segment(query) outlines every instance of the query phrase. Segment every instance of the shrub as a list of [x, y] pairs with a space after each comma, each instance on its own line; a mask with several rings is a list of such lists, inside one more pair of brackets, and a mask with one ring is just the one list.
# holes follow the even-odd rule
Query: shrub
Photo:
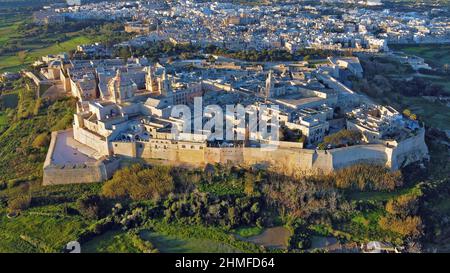
[[27, 194], [27, 195], [18, 196], [12, 199], [8, 200], [8, 209], [11, 211], [20, 211], [24, 210], [28, 208], [31, 202], [31, 195]]
[[292, 234], [289, 239], [289, 248], [292, 249], [306, 249], [310, 247], [312, 242], [311, 242], [309, 230], [305, 227], [304, 222], [300, 220], [295, 220], [292, 222], [288, 223], [288, 226], [292, 233]]
[[85, 194], [78, 199], [76, 203], [77, 208], [81, 215], [88, 218], [93, 219], [98, 219], [100, 215], [101, 207], [101, 197], [95, 194]]
[[388, 169], [382, 166], [367, 164], [358, 164], [339, 170], [332, 175], [336, 185], [338, 188], [358, 190], [362, 191], [367, 190], [372, 190], [391, 191], [403, 185], [403, 178], [400, 171], [396, 171], [392, 172]]
[[0, 191], [6, 189], [7, 187], [7, 183], [4, 181], [0, 181]]
[[118, 171], [113, 178], [105, 183], [102, 189], [103, 195], [110, 198], [130, 198], [133, 200], [146, 200], [154, 198], [158, 198], [161, 196], [166, 196], [175, 189], [173, 179], [170, 173], [171, 168], [164, 166], [155, 166], [151, 168], [144, 168], [139, 165], [133, 165]]
[[405, 195], [401, 195], [394, 199], [389, 200], [386, 205], [386, 211], [390, 213], [391, 214], [403, 216], [412, 215], [416, 214], [418, 209], [419, 204], [417, 196], [413, 194], [403, 194]]
[[7, 184], [7, 188], [13, 188], [20, 185], [24, 182], [26, 182], [26, 180], [22, 178], [15, 178], [17, 179], [12, 179], [8, 180]]
[[324, 137], [324, 141], [318, 145], [319, 150], [320, 149], [326, 149], [329, 145], [333, 148], [340, 147], [348, 145], [352, 145], [356, 144], [361, 140], [362, 136], [361, 132], [352, 130], [348, 130], [344, 129], [338, 132]]
[[50, 138], [48, 134], [46, 133], [42, 133], [38, 135], [37, 135], [33, 142], [32, 141], [32, 146], [35, 148], [39, 148], [48, 146], [49, 144]]
[[27, 184], [23, 184], [16, 188], [12, 190], [8, 199], [8, 207], [9, 211], [21, 211], [26, 209], [30, 206], [31, 200], [31, 196], [28, 182]]
[[379, 219], [379, 224], [382, 229], [391, 231], [399, 234], [404, 237], [408, 236], [416, 238], [422, 234], [422, 222], [420, 217], [416, 216], [409, 216], [405, 218], [400, 218], [393, 216], [386, 216], [388, 217], [383, 217]]
[[8, 201], [8, 207], [9, 211], [21, 211], [26, 209], [30, 206], [31, 200], [31, 195], [29, 191], [29, 187], [28, 184], [26, 184], [21, 186], [18, 190], [14, 192]]

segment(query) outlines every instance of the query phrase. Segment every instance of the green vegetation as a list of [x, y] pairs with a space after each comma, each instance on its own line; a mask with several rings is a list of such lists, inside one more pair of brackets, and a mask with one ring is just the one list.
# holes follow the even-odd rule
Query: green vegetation
[[0, 108], [4, 109], [9, 108], [14, 108], [17, 106], [18, 102], [18, 93], [16, 92], [5, 92], [1, 95], [0, 100]]
[[293, 53], [289, 53], [288, 51], [284, 50], [275, 49], [271, 50], [263, 50], [259, 51], [255, 50], [251, 50], [233, 51], [220, 48], [213, 45], [211, 45], [205, 48], [205, 53], [208, 53], [242, 60], [254, 62], [286, 61], [296, 61], [303, 60], [308, 61], [312, 59], [322, 59], [326, 58], [331, 55], [339, 55], [343, 56], [349, 54], [346, 52], [337, 52], [326, 50], [311, 49], [307, 48], [301, 49]]
[[154, 231], [158, 234], [161, 234], [170, 238], [177, 238], [183, 240], [190, 240], [194, 239], [201, 240], [210, 240], [208, 241], [203, 241], [203, 244], [207, 244], [210, 249], [213, 242], [221, 243], [224, 248], [217, 250], [223, 251], [223, 250], [231, 252], [247, 252], [252, 253], [257, 252], [261, 252], [261, 249], [254, 244], [239, 240], [229, 233], [218, 227], [207, 227], [199, 225], [169, 224], [162, 222], [154, 222], [151, 226]]
[[30, 9], [38, 7], [42, 7], [44, 5], [48, 4], [61, 3], [65, 1], [59, 0], [0, 0], [1, 5], [0, 7], [0, 11], [5, 10], [5, 13], [6, 12], [17, 9]]
[[18, 217], [10, 219], [6, 217], [5, 209], [0, 209], [0, 252], [60, 252], [66, 243], [76, 239], [79, 233], [87, 226], [88, 222], [82, 218], [76, 215], [67, 215], [63, 213], [63, 205], [48, 205], [50, 206], [33, 208], [21, 213]]
[[82, 245], [82, 252], [85, 253], [149, 253], [159, 252], [153, 245], [150, 241], [142, 239], [140, 235], [135, 232], [129, 231], [127, 232], [115, 230], [113, 231], [109, 231], [97, 237]]
[[[100, 221], [129, 230], [137, 230], [141, 240], [147, 241], [161, 252], [188, 252], [199, 251], [196, 245], [202, 245], [211, 252], [220, 251], [232, 252], [239, 251], [252, 252], [267, 251], [256, 246], [252, 243], [239, 240], [260, 234], [265, 227], [274, 225], [276, 216], [281, 214], [282, 222], [292, 231], [288, 246], [291, 252], [309, 248], [312, 236], [334, 236], [344, 241], [355, 241], [359, 242], [376, 239], [394, 242], [401, 245], [406, 238], [416, 238], [417, 234], [412, 228], [419, 218], [415, 215], [416, 211], [406, 210], [404, 197], [397, 198], [395, 202], [389, 197], [383, 201], [346, 200], [335, 188], [336, 183], [350, 193], [356, 190], [391, 190], [402, 185], [402, 176], [398, 173], [391, 173], [381, 167], [366, 165], [359, 166], [355, 169], [345, 169], [339, 173], [324, 176], [302, 177], [296, 178], [265, 171], [253, 172], [246, 169], [235, 168], [231, 169], [224, 166], [207, 166], [204, 171], [165, 167], [164, 168], [133, 165], [118, 173], [111, 181], [121, 182], [120, 186], [104, 183], [102, 193], [108, 192], [108, 196], [88, 195], [77, 200], [77, 211], [89, 219], [101, 217]], [[137, 251], [126, 233], [108, 232], [108, 229], [93, 227], [89, 230], [104, 230], [105, 234], [96, 232], [85, 239], [88, 251]], [[149, 194], [144, 197], [134, 198], [127, 194], [115, 194], [126, 192], [135, 187], [133, 183], [122, 182], [137, 179], [144, 170], [150, 171], [154, 177], [165, 176], [159, 184], [164, 185], [170, 176], [175, 186], [167, 196]], [[244, 186], [239, 193], [223, 194], [223, 192], [199, 192], [198, 188], [215, 183], [231, 184]], [[113, 202], [121, 201], [121, 205], [115, 205], [111, 214], [97, 212], [103, 208], [112, 207], [107, 203], [108, 197], [113, 197]], [[406, 225], [405, 229], [386, 229], [387, 222], [383, 219], [389, 219], [395, 228], [398, 221]], [[403, 209], [408, 216], [404, 218], [390, 217], [399, 214]], [[252, 186], [248, 186], [248, 181], [253, 181]], [[417, 192], [410, 191], [404, 196]], [[392, 185], [385, 181], [393, 181]], [[241, 237], [233, 237], [233, 233]]]
[[450, 65], [450, 57], [448, 53], [450, 50], [450, 45], [446, 44], [432, 44], [426, 45], [422, 44], [420, 45], [397, 45], [389, 46], [393, 49], [402, 51], [407, 54], [414, 55], [424, 58], [425, 62], [429, 64], [433, 67], [443, 67], [446, 65]]
[[449, 107], [441, 103], [437, 102], [432, 102], [420, 97], [405, 97], [400, 101], [404, 108], [410, 109], [412, 113], [416, 114], [419, 118], [421, 120], [425, 121], [425, 124], [435, 128], [446, 130], [450, 130], [450, 114]]
[[42, 56], [50, 54], [55, 54], [75, 49], [77, 45], [82, 44], [86, 44], [94, 42], [90, 38], [83, 36], [70, 38], [63, 42], [45, 46], [35, 49], [29, 51], [22, 60], [18, 55], [5, 55], [0, 58], [0, 72], [7, 71], [17, 71], [25, 67], [38, 59]]
[[123, 27], [120, 22], [114, 23], [102, 20], [91, 20], [75, 21], [67, 20], [66, 23], [59, 25], [57, 24], [53, 25], [37, 26], [30, 21], [31, 12], [10, 12], [0, 23], [0, 73], [6, 71], [18, 71], [28, 66], [42, 56], [50, 54], [55, 54], [63, 52], [73, 53], [77, 45], [98, 42], [102, 42], [108, 45], [122, 41], [130, 37], [130, 35], [122, 31]]
[[362, 138], [362, 134], [358, 131], [349, 130], [343, 129], [336, 133], [325, 136], [323, 142], [318, 145], [319, 150], [320, 149], [325, 149], [336, 148], [358, 144], [361, 140]]
[[204, 183], [199, 186], [199, 190], [203, 192], [210, 192], [220, 196], [223, 195], [239, 195], [243, 193], [243, 185], [230, 185], [229, 183], [223, 182], [225, 183], [211, 183], [213, 184]]
[[9, 14], [1, 14], [0, 25], [0, 47], [4, 46], [9, 40], [10, 39], [14, 37], [17, 33], [18, 26], [23, 22], [24, 16], [22, 18], [22, 14], [17, 14], [16, 16], [12, 16]]
[[335, 181], [336, 187], [340, 188], [363, 191], [391, 191], [403, 185], [403, 179], [400, 171], [391, 171], [385, 167], [381, 166], [360, 164], [361, 165], [354, 165], [337, 171], [331, 175]]
[[162, 235], [159, 233], [153, 232], [146, 230], [144, 230], [140, 233], [142, 238], [148, 240], [157, 248], [159, 252], [164, 253], [234, 253], [239, 252], [239, 250], [225, 243], [215, 241], [210, 239], [200, 238], [189, 238], [181, 239], [176, 236], [172, 236]]
[[[0, 235], [6, 238], [2, 251], [61, 251], [67, 241], [76, 239], [82, 242], [84, 252], [252, 252], [269, 251], [243, 239], [261, 234], [264, 228], [280, 224], [274, 220], [279, 215], [292, 234], [289, 240], [289, 251], [297, 251], [308, 248], [313, 236], [334, 236], [345, 242], [359, 242], [376, 239], [389, 241], [401, 244], [406, 239], [417, 235], [413, 225], [419, 221], [411, 196], [419, 197], [417, 187], [400, 195], [393, 194], [380, 201], [359, 200], [353, 195], [342, 195], [333, 185], [340, 179], [347, 181], [361, 180], [356, 185], [364, 184], [367, 189], [376, 190], [376, 177], [372, 177], [371, 166], [361, 167], [357, 170], [347, 170], [337, 175], [338, 179], [332, 176], [290, 177], [265, 171], [254, 172], [246, 169], [212, 166], [203, 171], [164, 167], [164, 168], [131, 165], [110, 181], [129, 181], [131, 176], [139, 177], [140, 172], [147, 170], [155, 177], [171, 177], [175, 186], [167, 196], [163, 194], [156, 198], [151, 194], [135, 199], [128, 195], [114, 195], [114, 200], [102, 195], [109, 182], [102, 184], [51, 186], [43, 187], [33, 181], [28, 191], [31, 198], [30, 208], [21, 208], [21, 213], [18, 217], [7, 220], [8, 225], [4, 226]], [[244, 189], [238, 194], [224, 195], [211, 192], [199, 192], [196, 188], [203, 184], [224, 181], [245, 185], [250, 180], [254, 181], [252, 190]], [[14, 225], [15, 221], [27, 221], [44, 225], [48, 237], [40, 237], [39, 231], [20, 230]], [[23, 182], [9, 185], [0, 192], [0, 199], [8, 204]], [[130, 183], [124, 183], [108, 190], [122, 192], [135, 185]], [[57, 223], [62, 225], [57, 233], [49, 232]], [[59, 232], [65, 232], [61, 239], [53, 238]], [[143, 183], [144, 189], [155, 185]], [[3, 218], [7, 209], [2, 209]], [[136, 172], [129, 172], [134, 168], [138, 168]], [[351, 194], [354, 189], [348, 185]], [[359, 176], [354, 178], [356, 172]]]
[[290, 129], [285, 126], [281, 126], [279, 130], [279, 135], [280, 141], [284, 141], [297, 142], [305, 143], [306, 139], [306, 137], [302, 134], [301, 130], [297, 129], [293, 130]]
[[68, 128], [71, 125], [75, 103], [73, 99], [67, 99], [59, 100], [55, 102], [45, 101], [40, 102], [34, 98], [35, 90], [29, 90], [23, 85], [18, 89], [19, 97], [19, 102], [14, 116], [7, 125], [9, 126], [0, 136], [0, 142], [2, 145], [0, 148], [0, 155], [3, 159], [0, 163], [0, 171], [2, 174], [2, 180], [7, 181], [11, 179], [16, 179], [33, 180], [33, 177], [40, 177], [42, 172], [42, 166], [47, 150], [44, 144], [48, 141], [40, 142], [35, 139], [44, 134], [49, 135], [52, 130]]
[[[397, 61], [379, 57], [361, 58], [361, 63], [365, 72], [365, 78], [361, 80], [354, 80], [353, 87], [355, 90], [366, 94], [379, 103], [392, 106], [401, 111], [408, 109], [416, 115], [417, 119], [424, 122], [428, 126], [445, 130], [450, 130], [450, 112], [445, 104], [437, 100], [428, 99], [421, 96], [438, 96], [447, 94], [450, 90], [444, 89], [444, 86], [440, 82], [436, 82], [434, 78], [420, 76], [416, 75], [409, 65], [401, 64]], [[445, 78], [445, 83], [448, 84], [450, 79]]]
[[263, 229], [263, 228], [256, 226], [254, 227], [241, 227], [235, 230], [235, 233], [242, 237], [250, 237], [258, 235], [262, 233]]
[[6, 113], [4, 112], [0, 112], [0, 133], [1, 133], [7, 128], [8, 124], [8, 118]]
[[137, 200], [158, 199], [165, 196], [169, 193], [174, 190], [173, 180], [169, 173], [170, 169], [164, 166], [156, 166], [150, 169], [145, 169], [138, 165], [132, 165], [116, 172], [113, 178], [105, 183], [103, 187], [103, 195], [112, 198], [130, 198], [133, 200]]

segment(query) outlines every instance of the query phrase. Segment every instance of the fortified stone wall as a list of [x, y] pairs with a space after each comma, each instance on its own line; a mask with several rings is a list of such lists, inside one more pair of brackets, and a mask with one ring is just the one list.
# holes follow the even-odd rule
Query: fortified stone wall
[[327, 151], [331, 155], [332, 159], [332, 169], [338, 169], [346, 167], [353, 164], [364, 163], [369, 163], [381, 165], [385, 165], [386, 167], [391, 168], [389, 156], [391, 149], [381, 144], [370, 144], [368, 145], [362, 145], [346, 147], [342, 148], [334, 149]]
[[[238, 164], [250, 166], [255, 165], [272, 166], [281, 172], [288, 173], [300, 171], [308, 173], [315, 172], [329, 172], [359, 163], [369, 163], [383, 165], [395, 171], [405, 165], [428, 158], [428, 149], [424, 141], [424, 129], [420, 129], [414, 136], [400, 142], [390, 142], [379, 144], [360, 145], [328, 150], [316, 150], [296, 148], [282, 145], [277, 149], [247, 147], [243, 148], [235, 147], [222, 148], [216, 147], [208, 147], [203, 143], [153, 139], [148, 142], [111, 142], [112, 154], [129, 157], [164, 160], [169, 163], [179, 164], [180, 163], [199, 166], [209, 163]], [[44, 185], [78, 183], [85, 183], [103, 181], [110, 178], [119, 165], [118, 160], [113, 158], [109, 160], [100, 160], [94, 163], [57, 165], [51, 164], [49, 155], [53, 154], [54, 144], [53, 137], [44, 167]], [[107, 146], [106, 140], [102, 140], [92, 146], [103, 148]], [[88, 137], [83, 133], [81, 137]], [[77, 133], [74, 129], [74, 138]]]
[[296, 148], [282, 145], [275, 149], [245, 147], [241, 148], [207, 147], [200, 143], [184, 142], [173, 142], [169, 140], [153, 140], [149, 142], [113, 142], [113, 154], [134, 157], [163, 160], [194, 165], [202, 165], [208, 163], [255, 165], [275, 166], [279, 169], [289, 172], [296, 171], [319, 171], [328, 172], [355, 164], [366, 163], [382, 165], [394, 170], [411, 163], [428, 157], [428, 150], [423, 139], [424, 135], [421, 131], [415, 136], [398, 143], [394, 142], [389, 145], [383, 144], [367, 144], [327, 150], [316, 150]]
[[69, 164], [63, 165], [51, 165], [44, 167], [43, 178], [43, 185], [71, 184], [78, 183], [90, 183], [103, 181], [107, 179], [102, 170], [106, 167], [101, 162], [95, 163], [89, 163], [73, 165]]
[[120, 160], [117, 158], [112, 157], [108, 159], [101, 159], [93, 162], [57, 164], [52, 159], [54, 155], [58, 134], [65, 131], [60, 131], [58, 132], [52, 132], [52, 136], [45, 162], [44, 161], [43, 174], [43, 185], [69, 184], [80, 183], [87, 183], [100, 182], [111, 178], [115, 171], [119, 168]]
[[82, 183], [88, 183], [101, 182], [111, 178], [114, 173], [120, 166], [120, 162], [119, 158], [114, 160], [103, 160], [91, 163], [57, 165], [55, 164], [44, 166], [43, 179], [43, 185], [73, 184]]
[[84, 129], [74, 126], [73, 129], [73, 135], [74, 139], [81, 143], [82, 143], [97, 151], [102, 155], [110, 155], [108, 145], [104, 138], [98, 135]]
[[393, 169], [398, 169], [414, 162], [419, 161], [423, 159], [429, 159], [429, 153], [428, 148], [424, 140], [425, 136], [425, 129], [421, 128], [416, 135], [398, 143], [394, 149], [392, 149], [391, 157]]

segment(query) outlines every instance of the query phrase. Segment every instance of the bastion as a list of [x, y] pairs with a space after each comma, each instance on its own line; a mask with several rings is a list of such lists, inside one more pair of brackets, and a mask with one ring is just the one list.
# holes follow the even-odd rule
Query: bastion
[[[136, 158], [147, 159], [175, 165], [202, 166], [211, 163], [251, 166], [256, 165], [270, 167], [284, 173], [327, 173], [356, 164], [364, 163], [381, 165], [393, 170], [397, 170], [411, 163], [429, 159], [428, 150], [424, 140], [425, 128], [419, 128], [414, 134], [401, 141], [387, 141], [375, 144], [365, 144], [326, 150], [305, 149], [297, 143], [280, 142], [276, 148], [246, 147], [210, 147], [204, 142], [177, 141], [165, 139], [151, 139], [147, 141], [111, 141], [99, 139], [83, 144], [77, 138], [86, 136], [89, 132], [75, 132], [71, 129], [63, 131], [53, 132], [49, 150], [44, 165], [43, 185], [101, 182], [109, 179], [120, 166], [120, 158]], [[75, 130], [86, 130], [80, 127]]]

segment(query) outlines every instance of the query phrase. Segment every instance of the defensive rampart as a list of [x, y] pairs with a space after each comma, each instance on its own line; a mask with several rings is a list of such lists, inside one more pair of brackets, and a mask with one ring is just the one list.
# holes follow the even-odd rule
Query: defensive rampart
[[[98, 139], [101, 143], [94, 143], [88, 147], [111, 147], [110, 154], [127, 157], [160, 160], [168, 163], [200, 166], [210, 163], [230, 164], [251, 166], [255, 165], [272, 166], [281, 172], [290, 173], [300, 171], [308, 173], [317, 172], [329, 172], [356, 164], [363, 163], [379, 164], [391, 169], [396, 170], [408, 164], [428, 158], [428, 149], [424, 141], [424, 129], [419, 129], [415, 134], [400, 142], [392, 141], [379, 144], [366, 144], [327, 150], [320, 150], [304, 149], [287, 145], [281, 145], [277, 148], [235, 147], [209, 147], [204, 143], [200, 142], [180, 141], [165, 139], [152, 139], [147, 142], [128, 142], [114, 141], [108, 144], [105, 140]], [[114, 172], [119, 166], [119, 160], [113, 158], [88, 162], [66, 163], [62, 164], [53, 162], [52, 157], [55, 149], [56, 137], [58, 133], [54, 132], [47, 157], [44, 166], [44, 185], [74, 183], [83, 183], [103, 181], [111, 177]]]

